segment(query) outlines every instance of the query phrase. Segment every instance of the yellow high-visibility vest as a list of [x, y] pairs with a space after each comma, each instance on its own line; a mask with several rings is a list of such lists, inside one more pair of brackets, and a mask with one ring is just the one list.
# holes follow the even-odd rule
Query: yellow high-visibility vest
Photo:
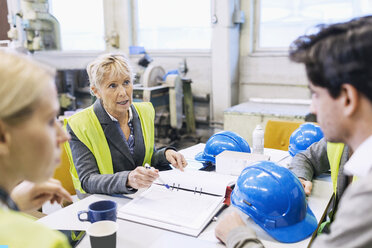
[[[326, 229], [328, 229], [330, 224], [333, 220], [333, 218], [337, 210], [337, 204], [338, 200], [337, 195], [337, 186], [338, 174], [342, 155], [345, 145], [342, 143], [335, 143], [327, 142], [327, 154], [330, 166], [331, 172], [331, 176], [334, 195], [332, 196], [333, 200], [332, 202], [325, 211], [327, 214], [327, 218], [320, 223], [319, 224], [317, 234], [322, 233]], [[353, 180], [353, 181], [357, 180], [357, 179], [354, 175]]]
[[[73, 115], [67, 119], [65, 119], [65, 127], [68, 123], [72, 130], [79, 140], [85, 144], [95, 157], [100, 174], [113, 174], [113, 167], [111, 155], [107, 140], [105, 136], [101, 125], [93, 109], [93, 105]], [[141, 124], [145, 148], [145, 157], [142, 164], [149, 163], [150, 165], [154, 147], [154, 124], [155, 110], [150, 102], [143, 102], [141, 103], [133, 103], [134, 106], [139, 116]], [[65, 147], [70, 163], [70, 171], [75, 189], [82, 193], [86, 193], [82, 188], [73, 160], [70, 146], [68, 142], [65, 142]]]
[[[327, 142], [327, 154], [330, 165], [331, 172], [331, 176], [334, 193], [336, 197], [337, 187], [337, 183], [339, 168], [343, 151], [345, 145], [342, 143], [335, 143]], [[357, 180], [357, 176], [354, 176], [352, 182], [353, 180], [353, 182]]]
[[25, 248], [23, 247], [34, 248], [46, 247], [53, 248], [69, 248], [70, 246], [68, 241], [66, 237], [61, 233], [57, 231], [52, 230], [48, 228], [42, 224], [35, 222], [35, 220], [26, 216], [22, 213], [0, 207], [0, 245], [6, 245], [10, 248]]
[[327, 142], [327, 154], [330, 166], [331, 172], [331, 176], [334, 194], [336, 195], [337, 187], [337, 181], [339, 169], [339, 167], [343, 151], [345, 145], [342, 143], [335, 143]]

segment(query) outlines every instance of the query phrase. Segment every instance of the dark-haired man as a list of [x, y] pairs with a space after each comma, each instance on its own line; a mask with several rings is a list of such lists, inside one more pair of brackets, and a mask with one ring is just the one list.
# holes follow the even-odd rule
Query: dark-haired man
[[[334, 222], [330, 225], [330, 233], [319, 235], [311, 247], [372, 247], [372, 183], [370, 183], [372, 176], [372, 160], [370, 160], [372, 149], [372, 16], [366, 16], [346, 22], [323, 27], [318, 34], [307, 36], [302, 36], [292, 43], [290, 51], [290, 60], [305, 64], [307, 74], [310, 81], [309, 87], [312, 93], [312, 101], [311, 110], [315, 114], [327, 140], [331, 142], [342, 142], [348, 145], [354, 152], [344, 168], [345, 173], [350, 176], [356, 176], [360, 179], [347, 188], [340, 201]], [[257, 239], [255, 233], [243, 223], [237, 214], [233, 214], [224, 218], [216, 226], [216, 236], [230, 247], [263, 247], [262, 243]]]

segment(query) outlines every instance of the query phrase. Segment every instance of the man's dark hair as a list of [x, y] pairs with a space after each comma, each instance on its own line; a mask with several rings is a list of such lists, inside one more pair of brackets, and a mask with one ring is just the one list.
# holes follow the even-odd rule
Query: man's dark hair
[[341, 84], [351, 84], [372, 102], [372, 16], [366, 16], [364, 17], [356, 18], [344, 23], [339, 23], [331, 25], [320, 25], [316, 26], [321, 29], [317, 34], [301, 36], [291, 44], [290, 48], [289, 57], [293, 61], [305, 64], [308, 77], [313, 84], [327, 89], [333, 98], [339, 97]]

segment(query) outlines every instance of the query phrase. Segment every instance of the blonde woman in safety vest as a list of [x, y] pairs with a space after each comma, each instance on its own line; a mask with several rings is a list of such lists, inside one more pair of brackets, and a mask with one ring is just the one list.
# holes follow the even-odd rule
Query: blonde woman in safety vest
[[[35, 184], [44, 184], [52, 177], [56, 166], [59, 162], [60, 152], [60, 145], [69, 138], [55, 118], [59, 111], [59, 105], [54, 80], [54, 70], [43, 68], [25, 57], [0, 51], [0, 245], [13, 248], [37, 248], [41, 247], [56, 248], [70, 247], [65, 236], [59, 232], [51, 230], [41, 224], [37, 223], [31, 218], [18, 212], [18, 206], [22, 210], [39, 206], [45, 201], [58, 199], [62, 195], [55, 197], [55, 187], [45, 186], [35, 188]], [[66, 190], [63, 194], [70, 198]], [[52, 191], [45, 191], [48, 187]]]
[[[93, 105], [79, 112], [67, 119], [65, 123], [68, 132], [71, 136], [71, 140], [65, 146], [71, 165], [70, 170], [75, 188], [79, 197], [86, 193], [119, 194], [136, 192], [140, 188], [149, 187], [158, 176], [158, 171], [170, 169], [169, 162], [176, 168], [182, 170], [187, 164], [182, 154], [176, 152], [174, 148], [168, 147], [158, 150], [154, 149], [154, 122], [155, 112], [152, 104], [148, 102], [134, 103], [132, 98], [133, 88], [133, 73], [127, 57], [117, 54], [105, 54], [100, 56], [87, 66], [87, 70], [89, 78], [91, 91], [97, 99]], [[150, 164], [157, 169], [145, 169], [145, 163]]]

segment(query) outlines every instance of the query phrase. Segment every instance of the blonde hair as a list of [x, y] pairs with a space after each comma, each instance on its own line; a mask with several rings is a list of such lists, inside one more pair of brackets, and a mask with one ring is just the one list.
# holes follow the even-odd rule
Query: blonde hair
[[8, 51], [0, 50], [0, 120], [9, 121], [31, 114], [37, 101], [38, 101], [44, 87], [54, 79], [55, 71], [52, 69], [35, 62], [23, 55], [13, 53]]
[[99, 87], [102, 82], [103, 78], [112, 78], [125, 75], [129, 76], [131, 83], [133, 80], [133, 72], [132, 68], [128, 59], [125, 55], [121, 54], [107, 54], [103, 54], [98, 57], [87, 66], [87, 72], [89, 77], [90, 85], [90, 89], [92, 86]]

